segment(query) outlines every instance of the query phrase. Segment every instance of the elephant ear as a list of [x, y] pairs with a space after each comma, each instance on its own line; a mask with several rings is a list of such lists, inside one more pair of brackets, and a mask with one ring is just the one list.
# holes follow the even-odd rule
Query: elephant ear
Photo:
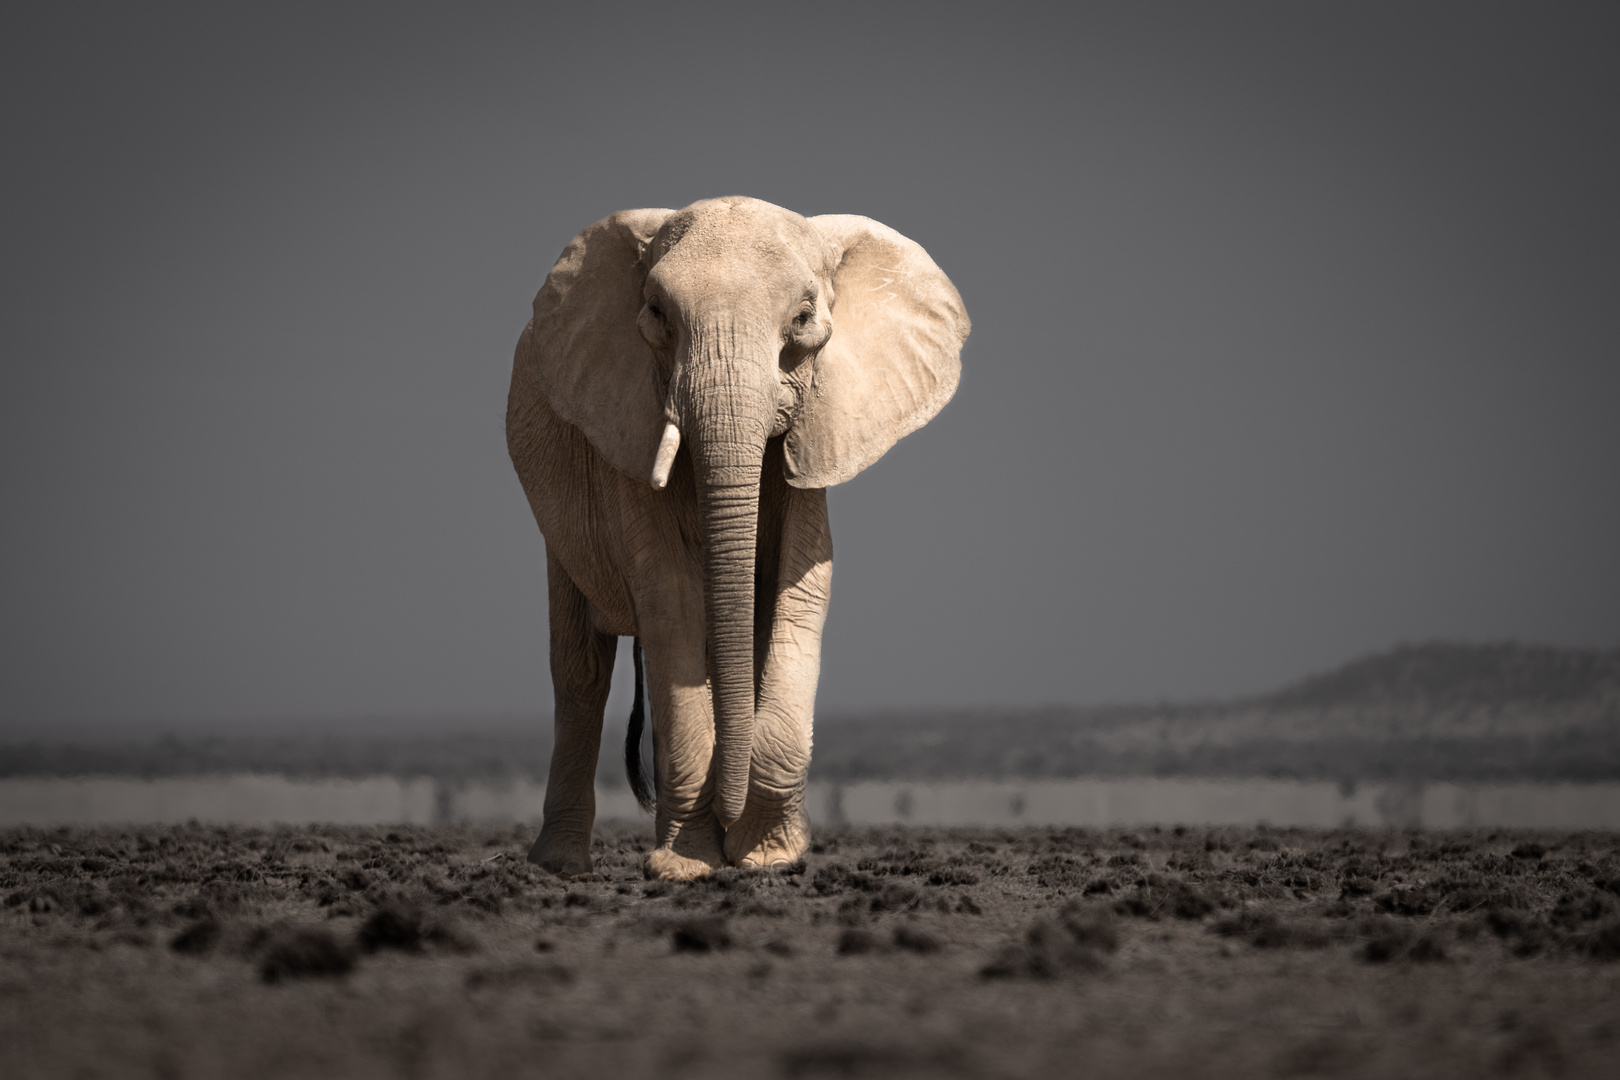
[[957, 290], [920, 245], [872, 219], [852, 215], [826, 215], [809, 219], [839, 255], [833, 280], [832, 335], [813, 362], [812, 379], [784, 443], [788, 483], [801, 488], [827, 487], [848, 480], [882, 456], [896, 441], [928, 422], [955, 393], [960, 375], [960, 350], [971, 326]]
[[662, 395], [653, 352], [636, 327], [646, 274], [643, 257], [653, 236], [672, 210], [642, 209], [618, 212], [582, 230], [565, 248], [533, 301], [533, 317], [518, 348], [527, 351], [527, 368], [554, 412], [581, 430], [591, 444], [616, 468], [641, 480], [649, 479], [664, 426]]

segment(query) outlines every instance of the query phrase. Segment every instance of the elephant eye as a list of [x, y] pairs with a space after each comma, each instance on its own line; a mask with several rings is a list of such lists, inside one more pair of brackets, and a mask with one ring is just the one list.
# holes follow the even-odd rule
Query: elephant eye
[[807, 300], [802, 305], [800, 310], [793, 320], [795, 326], [802, 327], [806, 326], [814, 315], [815, 311], [814, 302]]
[[673, 337], [669, 322], [657, 300], [649, 299], [637, 319], [637, 324], [644, 339], [655, 348], [666, 348], [670, 346]]

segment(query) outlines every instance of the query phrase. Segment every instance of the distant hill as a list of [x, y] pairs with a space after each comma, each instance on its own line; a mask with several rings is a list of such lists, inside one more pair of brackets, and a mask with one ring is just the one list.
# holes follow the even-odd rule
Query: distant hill
[[1213, 775], [1352, 780], [1416, 779], [1620, 779], [1620, 651], [1577, 650], [1515, 644], [1428, 643], [1376, 654], [1261, 696], [1223, 701], [1147, 706], [893, 713], [883, 717], [839, 716], [818, 719], [814, 768], [822, 778], [1059, 777], [1086, 775]]
[[1438, 642], [1392, 649], [1306, 679], [1255, 700], [1266, 708], [1288, 710], [1331, 709], [1464, 711], [1478, 713], [1511, 709], [1540, 713], [1620, 703], [1620, 651], [1579, 650], [1509, 643], [1463, 644]]
[[[812, 777], [822, 780], [1051, 777], [1094, 775], [1263, 776], [1348, 782], [1399, 779], [1466, 780], [1620, 780], [1620, 651], [1577, 650], [1515, 644], [1430, 643], [1396, 648], [1299, 681], [1270, 694], [1224, 701], [1078, 708], [931, 710], [818, 717]], [[114, 774], [156, 776], [227, 772], [265, 772], [307, 776], [422, 775], [444, 780], [545, 776], [552, 747], [549, 717], [518, 721], [304, 726], [250, 732], [180, 731], [132, 736], [0, 742], [0, 776]], [[603, 783], [623, 784], [618, 758], [624, 719], [609, 717], [598, 776]]]

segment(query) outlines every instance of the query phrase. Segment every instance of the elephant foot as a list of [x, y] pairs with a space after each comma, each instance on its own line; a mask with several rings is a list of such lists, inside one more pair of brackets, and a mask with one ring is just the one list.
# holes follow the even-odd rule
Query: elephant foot
[[727, 831], [724, 847], [728, 860], [737, 867], [753, 869], [781, 869], [797, 863], [808, 849], [810, 842], [809, 820], [801, 806], [772, 809], [760, 807], [751, 799], [743, 817]]
[[660, 843], [646, 858], [645, 873], [649, 879], [676, 881], [690, 881], [705, 877], [725, 864], [719, 824], [704, 808], [694, 811], [690, 817], [679, 819], [660, 817], [655, 826]]
[[645, 874], [650, 879], [673, 881], [692, 881], [707, 877], [716, 869], [716, 865], [707, 861], [678, 854], [669, 847], [658, 847], [648, 854], [645, 864]]
[[531, 847], [527, 855], [528, 862], [537, 864], [547, 871], [562, 877], [577, 877], [593, 873], [593, 862], [590, 852], [590, 837], [563, 837], [549, 834], [543, 826], [540, 836]]

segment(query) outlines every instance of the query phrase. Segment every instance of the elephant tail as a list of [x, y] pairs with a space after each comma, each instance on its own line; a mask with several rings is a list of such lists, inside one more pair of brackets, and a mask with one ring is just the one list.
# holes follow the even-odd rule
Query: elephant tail
[[[638, 636], [633, 644], [633, 660], [635, 684], [632, 709], [628, 720], [624, 756], [626, 771], [632, 793], [643, 810], [650, 814], [656, 811], [656, 802], [641, 755], [643, 733], [646, 723], [646, 702], [643, 652]], [[657, 752], [655, 734], [653, 752], [655, 765]]]

